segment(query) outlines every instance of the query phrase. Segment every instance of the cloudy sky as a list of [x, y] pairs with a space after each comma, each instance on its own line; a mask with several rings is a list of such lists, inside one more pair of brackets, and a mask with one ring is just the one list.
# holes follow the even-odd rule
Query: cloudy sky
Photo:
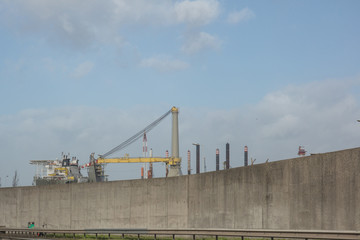
[[[195, 148], [191, 143], [199, 143], [201, 147], [202, 172], [205, 158], [207, 172], [215, 170], [215, 150], [219, 147], [221, 161], [225, 160], [225, 143], [230, 142], [231, 167], [243, 166], [243, 149], [246, 144], [249, 148], [249, 156], [259, 163], [297, 157], [298, 146], [304, 146], [309, 154], [352, 148], [360, 146], [360, 105], [360, 1], [290, 1], [158, 0], [154, 1], [142, 0], [61, 0], [0, 0], [0, 143], [1, 163], [0, 174], [2, 187], [9, 186], [16, 169], [20, 176], [20, 185], [31, 185], [35, 167], [29, 164], [29, 160], [57, 159], [65, 152], [78, 157], [81, 163], [86, 163], [91, 152], [101, 155], [130, 137], [174, 106], [179, 107], [180, 153], [183, 159], [183, 173], [187, 168], [187, 149], [192, 151], [192, 168], [195, 169]], [[171, 117], [167, 117], [157, 128], [148, 133], [148, 144], [156, 156], [163, 156], [170, 147]], [[111, 180], [140, 178], [140, 164], [113, 164], [106, 167]], [[116, 154], [122, 157], [126, 152], [135, 157], [142, 155], [142, 141]], [[164, 177], [164, 164], [155, 164], [155, 177]]]

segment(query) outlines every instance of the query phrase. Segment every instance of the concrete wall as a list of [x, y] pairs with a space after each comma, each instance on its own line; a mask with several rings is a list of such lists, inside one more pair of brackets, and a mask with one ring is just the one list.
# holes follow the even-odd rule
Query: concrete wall
[[233, 228], [244, 229], [248, 228], [285, 229], [360, 230], [360, 148], [268, 163], [203, 174], [169, 178], [78, 184], [29, 187], [5, 188], [0, 189], [0, 225], [11, 227], [26, 227], [28, 221], [34, 221], [38, 227], [46, 223], [48, 228], [82, 229], [87, 228], [206, 228]]

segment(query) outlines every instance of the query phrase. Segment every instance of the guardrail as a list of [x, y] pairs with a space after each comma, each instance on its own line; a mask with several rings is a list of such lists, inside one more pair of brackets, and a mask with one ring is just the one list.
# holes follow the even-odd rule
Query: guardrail
[[254, 237], [275, 239], [280, 238], [284, 239], [285, 238], [289, 239], [293, 238], [300, 239], [341, 239], [345, 240], [360, 239], [360, 231], [332, 231], [318, 230], [320, 231], [312, 230], [274, 230], [256, 229], [252, 230], [236, 229], [157, 229], [100, 229], [65, 230], [32, 228], [32, 229], [24, 228], [26, 229], [16, 228], [0, 228], [0, 232], [4, 236], [37, 235], [50, 237], [51, 235], [55, 236], [55, 234], [73, 235], [74, 238], [77, 235], [95, 235], [97, 239], [98, 235], [109, 235], [109, 239], [111, 235], [130, 235], [137, 235], [139, 240], [141, 235], [153, 235], [155, 240], [158, 236], [165, 235], [172, 236], [172, 239], [175, 240], [175, 236], [184, 236], [186, 235], [191, 236], [195, 240], [197, 236], [213, 236], [217, 240], [219, 236], [224, 237], [241, 237], [242, 240], [246, 237]]

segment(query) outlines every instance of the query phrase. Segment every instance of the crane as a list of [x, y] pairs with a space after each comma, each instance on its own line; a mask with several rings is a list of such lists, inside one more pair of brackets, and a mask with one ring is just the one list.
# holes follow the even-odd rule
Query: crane
[[[181, 159], [179, 156], [179, 145], [178, 122], [178, 115], [179, 111], [177, 107], [172, 107], [172, 108], [156, 120], [146, 127], [119, 145], [104, 154], [100, 155], [96, 160], [93, 152], [90, 156], [90, 162], [83, 166], [88, 167], [89, 177], [89, 182], [99, 182], [104, 181], [105, 178], [103, 164], [114, 163], [148, 163], [163, 162], [170, 167], [168, 176], [177, 176], [181, 175]], [[114, 158], [107, 157], [118, 151], [128, 146], [143, 136], [144, 133], [148, 132], [160, 123], [163, 119], [167, 117], [171, 112], [172, 116], [172, 135], [171, 139], [172, 145], [172, 151], [170, 157], [137, 157], [133, 158], [126, 154], [125, 157]]]

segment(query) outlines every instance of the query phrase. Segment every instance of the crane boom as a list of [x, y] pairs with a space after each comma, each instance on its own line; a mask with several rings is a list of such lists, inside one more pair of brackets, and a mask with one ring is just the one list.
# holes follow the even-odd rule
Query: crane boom
[[181, 162], [181, 158], [167, 157], [146, 157], [148, 158], [142, 157], [138, 157], [132, 158], [128, 157], [124, 157], [122, 158], [105, 158], [107, 159], [102, 158], [98, 158], [96, 161], [97, 164], [116, 163], [148, 163], [163, 162], [172, 165], [174, 165]]
[[105, 158], [110, 155], [126, 147], [131, 144], [137, 140], [142, 137], [144, 132], [148, 132], [161, 122], [164, 118], [168, 116], [172, 111], [172, 109], [168, 111], [156, 120], [140, 131], [125, 141], [119, 145], [115, 147], [106, 153], [99, 156], [102, 158]]

